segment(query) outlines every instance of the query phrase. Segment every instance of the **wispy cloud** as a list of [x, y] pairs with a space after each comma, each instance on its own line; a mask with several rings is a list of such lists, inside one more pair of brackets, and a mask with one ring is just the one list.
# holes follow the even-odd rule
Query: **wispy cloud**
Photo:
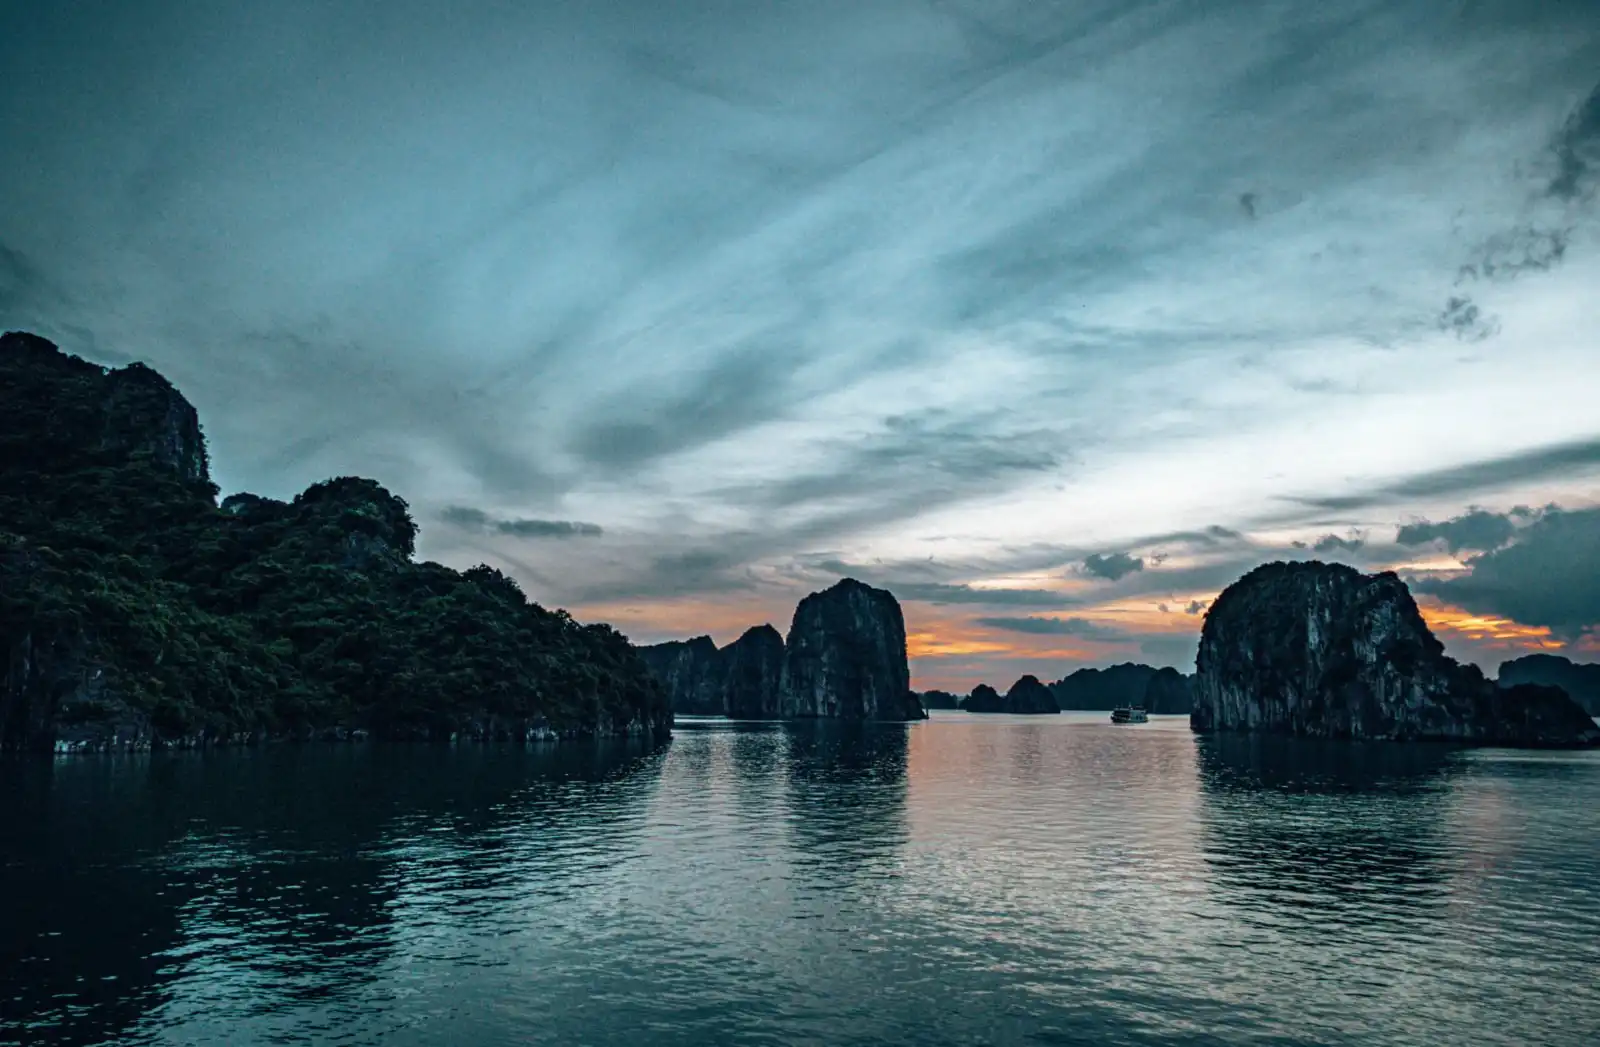
[[[1563, 499], [1600, 471], [1595, 368], [1600, 12], [1586, 4], [1392, 2], [1011, 2], [753, 5], [711, 20], [641, 3], [405, 5], [217, 2], [198, 8], [167, 1], [100, 10], [58, 3], [0, 20], [0, 127], [23, 162], [0, 166], [0, 326], [38, 326], [105, 363], [139, 356], [166, 372], [201, 408], [222, 484], [283, 497], [327, 474], [372, 474], [417, 506], [425, 555], [502, 562], [544, 600], [607, 609], [682, 608], [684, 635], [742, 599], [755, 616], [858, 568], [954, 630], [972, 613], [1086, 617], [1093, 601], [1199, 602], [1255, 563], [1336, 537], [1339, 555], [1366, 566], [1394, 553], [1377, 530], [1453, 514], [1516, 486]], [[1083, 637], [1058, 636], [1058, 651], [1099, 651]]]
[[477, 532], [490, 532], [517, 538], [599, 538], [603, 533], [602, 528], [596, 524], [572, 521], [520, 518], [498, 519], [479, 509], [462, 506], [448, 506], [440, 514], [441, 519], [454, 526]]

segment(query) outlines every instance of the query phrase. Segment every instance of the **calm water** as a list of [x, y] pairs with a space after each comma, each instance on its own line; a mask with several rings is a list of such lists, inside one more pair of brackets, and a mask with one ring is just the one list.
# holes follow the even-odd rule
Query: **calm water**
[[692, 721], [664, 749], [577, 746], [539, 752], [393, 747], [280, 749], [252, 753], [0, 763], [0, 1043], [735, 1044], [1595, 1044], [1600, 1029], [1600, 756], [1194, 739], [1181, 718], [1113, 728], [1094, 714], [1035, 719], [944, 714], [914, 726], [848, 730]]

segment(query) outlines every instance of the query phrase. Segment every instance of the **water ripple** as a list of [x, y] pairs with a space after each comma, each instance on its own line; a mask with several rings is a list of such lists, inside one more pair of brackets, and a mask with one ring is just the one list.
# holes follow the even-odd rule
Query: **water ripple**
[[0, 1043], [627, 1044], [1584, 1044], [1600, 1042], [1600, 857], [1600, 758], [1595, 754], [1541, 754], [1192, 737], [1179, 720], [1115, 728], [1087, 715], [1040, 719], [943, 714], [907, 728], [686, 722], [668, 747], [576, 746], [549, 751], [380, 747], [0, 764], [11, 803], [0, 820], [0, 886], [14, 903], [1, 930]]

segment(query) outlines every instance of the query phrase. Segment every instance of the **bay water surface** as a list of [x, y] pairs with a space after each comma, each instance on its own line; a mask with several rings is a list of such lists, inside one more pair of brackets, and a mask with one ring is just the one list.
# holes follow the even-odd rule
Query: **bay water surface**
[[666, 746], [608, 743], [519, 748], [362, 745], [0, 761], [0, 1044], [505, 1044], [1600, 1044], [1600, 755], [1193, 736], [1182, 717], [1114, 727], [1101, 714], [1019, 717], [937, 713], [923, 724], [854, 726], [682, 720]]

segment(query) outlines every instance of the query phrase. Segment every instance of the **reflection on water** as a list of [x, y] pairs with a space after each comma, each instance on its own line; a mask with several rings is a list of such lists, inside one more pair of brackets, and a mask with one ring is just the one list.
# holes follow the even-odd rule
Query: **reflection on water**
[[1215, 873], [1219, 896], [1245, 908], [1248, 918], [1263, 911], [1281, 919], [1284, 930], [1310, 939], [1344, 932], [1346, 920], [1360, 924], [1423, 915], [1447, 901], [1450, 845], [1444, 819], [1456, 751], [1442, 746], [1414, 746], [1252, 736], [1214, 736], [1198, 739], [1197, 752], [1204, 799], [1201, 817], [1206, 858]]
[[1600, 1042], [1600, 858], [1600, 761], [1595, 753], [1504, 753], [1192, 736], [1180, 717], [1115, 728], [1096, 715], [1035, 718], [942, 713], [911, 726], [686, 722], [665, 749], [575, 745], [543, 751], [383, 746], [0, 763], [0, 888], [9, 904], [0, 932], [0, 1042], [496, 1044], [1056, 1043], [1499, 1044]]

